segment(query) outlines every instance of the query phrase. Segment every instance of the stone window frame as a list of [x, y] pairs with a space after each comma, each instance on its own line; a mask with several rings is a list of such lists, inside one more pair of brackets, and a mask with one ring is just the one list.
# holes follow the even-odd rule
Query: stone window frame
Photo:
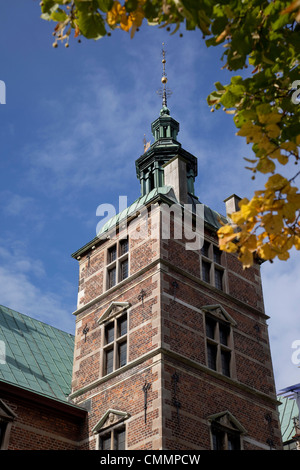
[[[124, 309], [112, 318], [110, 318], [103, 322], [103, 346], [102, 377], [119, 370], [128, 363], [128, 325], [129, 323], [128, 310]], [[120, 366], [120, 348], [125, 344], [126, 346], [126, 362]], [[112, 366], [112, 370], [107, 371], [107, 357], [110, 352], [112, 352], [112, 358], [113, 362]], [[120, 335], [121, 320], [126, 316], [126, 333]], [[107, 333], [110, 326], [113, 326], [114, 332], [113, 339], [108, 342], [107, 339]]]
[[[95, 436], [96, 434], [96, 450], [103, 450], [103, 439], [110, 436], [110, 450], [126, 450], [126, 445], [127, 431], [126, 420], [130, 419], [130, 414], [126, 412], [112, 409], [108, 409], [102, 417], [94, 427], [92, 431]], [[116, 435], [121, 432], [124, 432], [124, 449], [117, 448], [115, 444], [116, 444]]]
[[[210, 430], [211, 448], [213, 450], [243, 450], [243, 437], [247, 434], [246, 430], [236, 418], [227, 410], [210, 416], [208, 418]], [[232, 447], [232, 444], [235, 440], [235, 448]]]
[[[129, 259], [129, 237], [117, 240], [108, 247], [106, 251], [106, 267], [105, 274], [106, 272], [105, 281], [106, 290], [110, 289], [114, 287], [122, 281], [128, 278], [130, 274], [129, 270], [130, 266]], [[123, 266], [125, 262], [127, 265], [126, 276], [123, 275]], [[115, 280], [112, 284], [110, 281], [110, 276], [114, 273]], [[126, 244], [128, 246], [125, 252], [122, 247]], [[115, 253], [112, 258], [112, 253]]]
[[[126, 428], [125, 424], [120, 424], [110, 428], [110, 429], [98, 434], [98, 440], [97, 449], [100, 450], [125, 450], [126, 448]], [[124, 431], [124, 447], [120, 447], [118, 441], [117, 442], [117, 437], [121, 432], [123, 433]], [[110, 440], [110, 448], [108, 449], [104, 449], [103, 446], [103, 440], [108, 437]]]
[[[233, 328], [237, 324], [221, 305], [204, 306], [202, 309], [204, 313], [204, 328], [205, 342], [206, 364], [208, 368], [226, 377], [232, 378], [236, 378], [235, 356], [234, 351]], [[215, 327], [213, 337], [209, 336], [207, 333], [207, 326], [210, 321], [215, 323]], [[215, 362], [215, 367], [211, 367], [209, 364], [210, 358], [210, 352], [214, 349], [216, 353]], [[221, 359], [226, 358], [226, 354], [230, 354], [229, 366], [225, 362], [225, 365], [229, 367], [229, 372], [226, 374], [224, 364]], [[222, 333], [223, 332], [228, 329], [226, 345], [222, 338]]]
[[[213, 286], [220, 291], [227, 292], [227, 288], [226, 269], [224, 265], [224, 253], [219, 249], [218, 245], [207, 239], [205, 239], [203, 245], [201, 249], [200, 264], [200, 270], [201, 280]], [[217, 285], [218, 283], [216, 276], [216, 273], [222, 273], [221, 286]], [[203, 270], [205, 266], [210, 268], [209, 269], [208, 279], [205, 278], [208, 272]]]

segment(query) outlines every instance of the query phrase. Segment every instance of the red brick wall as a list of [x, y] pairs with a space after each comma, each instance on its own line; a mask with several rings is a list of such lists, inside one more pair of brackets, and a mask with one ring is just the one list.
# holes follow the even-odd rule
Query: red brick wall
[[36, 402], [30, 402], [21, 398], [17, 398], [3, 399], [4, 402], [16, 415], [11, 428], [9, 442], [8, 450], [77, 450], [80, 438], [80, 434], [84, 429], [84, 419], [78, 421], [67, 415], [58, 411], [53, 408], [49, 408], [39, 404], [39, 397], [36, 396]]
[[[129, 235], [130, 244], [129, 259], [130, 263], [129, 278], [107, 292], [104, 284], [105, 252], [114, 241], [107, 240], [94, 250], [89, 261], [95, 270], [99, 286], [86, 274], [86, 257], [80, 259], [80, 293], [79, 309], [76, 313], [76, 333], [73, 381], [73, 400], [78, 403], [89, 402], [91, 407], [89, 415], [89, 448], [95, 448], [96, 442], [92, 429], [110, 408], [128, 413], [127, 426], [127, 444], [130, 449], [157, 449], [162, 447], [166, 449], [210, 449], [210, 440], [208, 416], [227, 410], [246, 428], [248, 437], [244, 442], [244, 449], [257, 448], [256, 441], [264, 445], [270, 436], [270, 430], [264, 417], [267, 412], [272, 415], [272, 436], [275, 446], [280, 446], [275, 392], [266, 320], [258, 265], [244, 271], [234, 255], [222, 254], [222, 264], [225, 270], [225, 290], [221, 291], [201, 280], [200, 263], [201, 251], [187, 251], [183, 240], [131, 240]], [[229, 379], [207, 368], [206, 356], [203, 306], [220, 304], [234, 321], [233, 338], [235, 366], [233, 376]], [[128, 363], [123, 369], [107, 376], [102, 375], [102, 327], [98, 322], [112, 302], [129, 302]], [[171, 375], [176, 369], [180, 375], [180, 427], [177, 421], [177, 413], [172, 401], [172, 386]], [[144, 395], [142, 387], [146, 380], [152, 384], [148, 396], [147, 423], [144, 422]], [[211, 241], [216, 241], [214, 234], [206, 232]], [[143, 301], [139, 298], [142, 288], [146, 294]], [[172, 284], [174, 280], [179, 284], [175, 292]], [[83, 330], [87, 324], [88, 332], [85, 338]]]

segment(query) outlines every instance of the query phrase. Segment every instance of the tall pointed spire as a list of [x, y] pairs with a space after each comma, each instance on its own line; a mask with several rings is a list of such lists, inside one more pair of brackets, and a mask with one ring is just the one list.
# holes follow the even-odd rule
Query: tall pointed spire
[[179, 128], [179, 123], [170, 115], [170, 111], [167, 106], [167, 98], [173, 93], [167, 88], [166, 59], [166, 53], [163, 42], [162, 55], [162, 76], [161, 80], [162, 86], [157, 92], [162, 98], [162, 108], [160, 111], [160, 115], [156, 120], [151, 123], [151, 128], [154, 138], [154, 142], [150, 145], [146, 145], [146, 141], [144, 141], [144, 153], [136, 161], [136, 173], [141, 185], [141, 195], [143, 196], [149, 193], [154, 189], [164, 186], [164, 168], [165, 164], [174, 158], [181, 157], [187, 164], [188, 192], [193, 195], [193, 183], [197, 173], [197, 158], [182, 148], [181, 144], [177, 139]]
[[156, 92], [161, 96], [162, 96], [162, 104], [161, 115], [164, 114], [170, 114], [170, 112], [167, 106], [167, 97], [171, 95], [172, 93], [167, 87], [167, 80], [168, 82], [166, 71], [166, 66], [165, 68], [166, 62], [166, 52], [164, 48], [164, 43], [162, 43], [163, 48], [162, 49], [162, 57], [163, 71], [161, 80], [162, 84], [162, 88]]

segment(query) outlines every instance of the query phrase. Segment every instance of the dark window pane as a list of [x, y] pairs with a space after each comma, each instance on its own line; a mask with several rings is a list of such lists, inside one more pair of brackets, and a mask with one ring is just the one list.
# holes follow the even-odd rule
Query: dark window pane
[[116, 249], [116, 245], [115, 245], [109, 249], [108, 252], [108, 263], [110, 263], [116, 260], [117, 251]]
[[220, 264], [221, 264], [221, 257], [222, 253], [220, 249], [215, 246], [214, 247], [213, 251], [214, 255], [214, 262]]
[[209, 283], [210, 281], [210, 263], [207, 262], [202, 260], [202, 280]]
[[209, 248], [210, 244], [206, 241], [205, 240], [201, 249], [201, 254], [204, 256], [208, 257], [209, 255]]
[[121, 263], [121, 280], [126, 279], [128, 276], [128, 260], [126, 260]]
[[207, 318], [206, 321], [206, 336], [212, 339], [214, 339], [215, 335], [215, 330], [216, 322], [210, 318]]
[[111, 437], [112, 436], [108, 435], [101, 438], [101, 449], [104, 450], [110, 450], [111, 448]]
[[221, 355], [222, 373], [225, 375], [229, 377], [230, 375], [230, 360], [231, 356], [230, 352], [226, 351], [221, 351]]
[[214, 370], [216, 370], [216, 365], [217, 351], [217, 347], [213, 345], [208, 343], [207, 345], [208, 363], [208, 367]]
[[107, 325], [105, 329], [106, 343], [109, 343], [113, 341], [114, 339], [114, 325], [113, 323], [109, 323], [111, 324]]
[[220, 324], [219, 327], [220, 343], [224, 345], [228, 345], [228, 341], [229, 333], [230, 331], [228, 326]]
[[108, 277], [109, 287], [113, 287], [116, 283], [116, 270], [115, 268], [108, 270]]
[[2, 443], [3, 442], [6, 429], [7, 423], [5, 422], [0, 422], [0, 448]]
[[127, 344], [126, 342], [122, 342], [119, 346], [119, 366], [121, 367], [125, 365], [126, 365], [127, 361]]
[[237, 435], [228, 433], [228, 437], [227, 435], [228, 441], [228, 450], [240, 450], [240, 437]]
[[118, 321], [119, 332], [119, 336], [122, 336], [126, 334], [127, 332], [127, 316], [123, 316], [125, 317], [121, 317]]
[[217, 269], [215, 269], [215, 287], [221, 290], [223, 290], [223, 270]]
[[113, 358], [114, 354], [113, 353], [113, 349], [106, 351], [106, 373], [108, 374], [112, 372], [113, 370]]
[[212, 430], [213, 446], [213, 450], [224, 450], [224, 439], [225, 437], [224, 432], [219, 431], [219, 430], [214, 429]]
[[125, 240], [121, 240], [120, 245], [120, 255], [122, 255], [128, 252], [128, 241], [126, 238]]
[[125, 429], [119, 431], [115, 431], [115, 443], [114, 450], [125, 450]]

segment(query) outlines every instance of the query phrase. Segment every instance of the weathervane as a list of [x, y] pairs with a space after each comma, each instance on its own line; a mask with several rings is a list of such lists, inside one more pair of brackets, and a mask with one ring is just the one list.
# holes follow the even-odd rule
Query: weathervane
[[163, 71], [161, 81], [163, 85], [161, 89], [156, 92], [161, 96], [162, 96], [162, 102], [163, 108], [167, 108], [167, 98], [169, 95], [170, 97], [172, 93], [166, 86], [168, 80], [165, 68], [166, 60], [166, 53], [164, 47], [164, 43], [161, 44], [163, 45], [162, 52], [162, 57], [163, 57], [162, 61], [163, 67]]

